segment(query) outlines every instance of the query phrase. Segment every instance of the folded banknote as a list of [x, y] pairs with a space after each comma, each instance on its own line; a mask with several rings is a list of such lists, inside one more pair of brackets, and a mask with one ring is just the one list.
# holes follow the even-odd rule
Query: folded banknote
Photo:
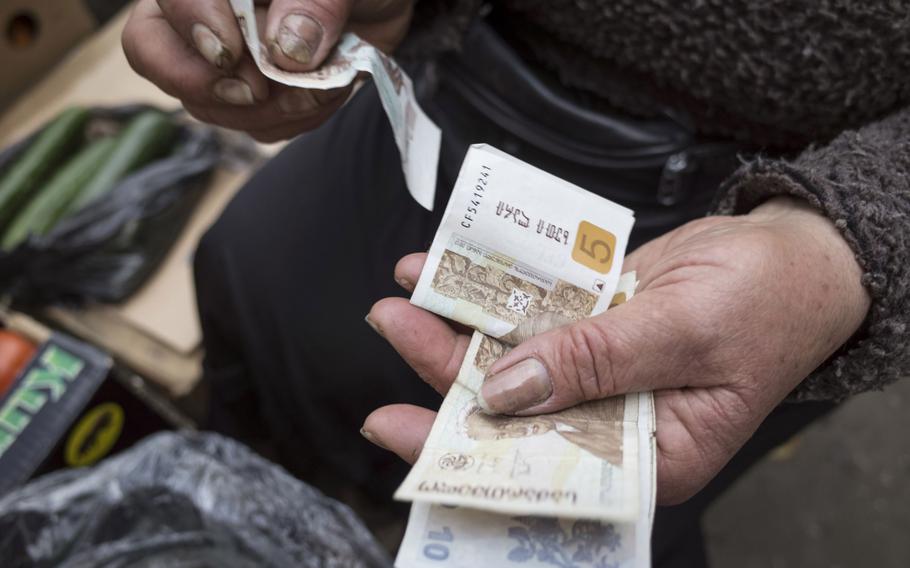
[[631, 211], [531, 166], [488, 145], [475, 145], [469, 149], [411, 300], [416, 305], [508, 343], [518, 343], [508, 335], [541, 320], [557, 323], [573, 322], [603, 311], [609, 306], [619, 282], [625, 250], [634, 219]]
[[424, 112], [417, 101], [411, 80], [392, 58], [352, 33], [344, 33], [335, 48], [319, 68], [310, 72], [288, 72], [274, 65], [266, 48], [260, 39], [258, 20], [265, 18], [264, 7], [257, 10], [253, 0], [230, 0], [248, 49], [260, 71], [272, 81], [299, 88], [324, 90], [344, 87], [352, 83], [362, 71], [372, 75], [383, 107], [389, 119], [401, 157], [404, 176], [410, 193], [417, 202], [428, 210], [433, 210], [441, 135], [440, 130]]

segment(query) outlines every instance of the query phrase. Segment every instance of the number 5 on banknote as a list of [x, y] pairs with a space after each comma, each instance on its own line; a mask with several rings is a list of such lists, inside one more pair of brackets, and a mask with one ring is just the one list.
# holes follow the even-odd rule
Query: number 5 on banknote
[[574, 247], [572, 253], [573, 260], [602, 274], [607, 274], [611, 270], [616, 244], [616, 236], [609, 232], [587, 221], [581, 221], [579, 224]]
[[634, 219], [631, 211], [484, 144], [470, 147], [414, 293], [411, 303], [510, 343], [508, 335], [524, 322], [544, 319], [561, 322], [577, 321], [606, 310], [618, 285], [625, 249]]

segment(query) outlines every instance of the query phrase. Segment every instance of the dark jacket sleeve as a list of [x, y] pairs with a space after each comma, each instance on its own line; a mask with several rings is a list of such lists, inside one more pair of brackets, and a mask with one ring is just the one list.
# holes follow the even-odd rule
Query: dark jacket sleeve
[[900, 378], [910, 376], [910, 112], [909, 108], [854, 131], [843, 132], [825, 146], [808, 148], [793, 161], [757, 159], [743, 166], [721, 186], [715, 209], [718, 214], [744, 213], [773, 195], [787, 194], [805, 199], [833, 221], [853, 250], [863, 271], [863, 283], [871, 296], [872, 304], [863, 327], [852, 340], [804, 381], [791, 395], [791, 400], [837, 400], [871, 389], [879, 389]]

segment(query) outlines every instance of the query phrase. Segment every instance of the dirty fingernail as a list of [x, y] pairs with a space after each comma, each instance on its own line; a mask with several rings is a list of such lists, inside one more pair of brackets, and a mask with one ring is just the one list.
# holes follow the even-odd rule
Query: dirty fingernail
[[384, 445], [376, 438], [374, 434], [363, 428], [361, 428], [360, 433], [365, 439], [377, 446], [384, 449], [389, 449]]
[[529, 408], [546, 400], [552, 393], [552, 384], [545, 366], [535, 358], [528, 358], [501, 372], [486, 378], [477, 396], [478, 404], [487, 414], [512, 414]]
[[197, 49], [204, 58], [210, 63], [219, 68], [225, 68], [230, 64], [231, 58], [231, 53], [226, 48], [216, 34], [207, 26], [201, 23], [195, 23], [191, 29], [191, 33], [193, 41]]
[[364, 319], [367, 324], [379, 335], [384, 337], [384, 335], [380, 327], [367, 315]]
[[252, 105], [254, 102], [254, 97], [250, 86], [242, 80], [234, 78], [222, 78], [217, 81], [214, 86], [214, 94], [216, 98], [223, 102], [236, 105]]
[[323, 28], [317, 21], [307, 15], [299, 14], [289, 14], [282, 19], [276, 39], [278, 48], [288, 57], [302, 64], [309, 64], [318, 48], [323, 36]]
[[311, 111], [319, 107], [319, 104], [309, 90], [301, 89], [292, 89], [281, 94], [278, 101], [279, 108], [286, 114], [303, 114]]

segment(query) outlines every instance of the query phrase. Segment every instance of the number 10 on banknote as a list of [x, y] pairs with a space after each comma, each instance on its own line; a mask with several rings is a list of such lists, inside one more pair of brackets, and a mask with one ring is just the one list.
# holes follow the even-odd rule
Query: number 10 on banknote
[[465, 324], [494, 338], [504, 338], [523, 322], [546, 317], [562, 322], [577, 321], [607, 309], [618, 284], [628, 239], [634, 220], [632, 211], [593, 194], [486, 145], [475, 145], [469, 149], [442, 221], [429, 252], [428, 259], [411, 301], [416, 305]]

